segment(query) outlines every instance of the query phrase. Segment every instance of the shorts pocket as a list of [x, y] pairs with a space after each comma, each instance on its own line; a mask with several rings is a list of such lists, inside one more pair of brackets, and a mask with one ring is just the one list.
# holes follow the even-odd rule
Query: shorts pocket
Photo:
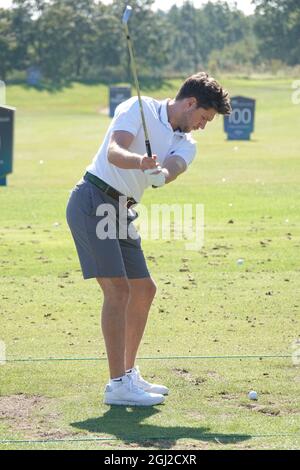
[[73, 191], [71, 198], [73, 198], [73, 204], [77, 206], [80, 211], [89, 216], [91, 216], [95, 213], [92, 195], [90, 187], [84, 183], [81, 185], [77, 185]]

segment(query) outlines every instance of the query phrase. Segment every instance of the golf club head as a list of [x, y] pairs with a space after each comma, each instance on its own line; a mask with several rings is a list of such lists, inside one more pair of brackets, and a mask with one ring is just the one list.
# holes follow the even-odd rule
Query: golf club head
[[130, 17], [132, 13], [132, 7], [128, 5], [127, 5], [123, 15], [123, 19], [122, 20], [123, 24], [127, 24]]

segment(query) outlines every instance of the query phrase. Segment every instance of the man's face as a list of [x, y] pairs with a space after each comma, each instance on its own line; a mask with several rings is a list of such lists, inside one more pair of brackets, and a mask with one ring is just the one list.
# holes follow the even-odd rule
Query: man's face
[[186, 133], [191, 131], [200, 129], [204, 130], [207, 123], [212, 121], [217, 113], [214, 108], [205, 109], [201, 107], [197, 108], [197, 102], [195, 98], [188, 98], [184, 100], [183, 106], [183, 110], [181, 119], [180, 126], [181, 131]]

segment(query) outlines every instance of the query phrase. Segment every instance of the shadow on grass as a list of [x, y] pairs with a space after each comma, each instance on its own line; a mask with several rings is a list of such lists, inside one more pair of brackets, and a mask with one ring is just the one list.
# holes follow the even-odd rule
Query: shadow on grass
[[139, 444], [143, 443], [143, 447], [170, 448], [175, 445], [178, 439], [191, 439], [201, 441], [214, 442], [225, 444], [236, 443], [251, 439], [250, 435], [210, 433], [209, 428], [201, 427], [182, 427], [184, 426], [167, 427], [148, 424], [141, 422], [144, 420], [160, 413], [160, 410], [152, 407], [142, 408], [112, 406], [103, 416], [93, 418], [80, 422], [71, 423], [71, 426], [81, 430], [85, 430], [94, 433], [107, 435], [111, 435], [127, 444]]

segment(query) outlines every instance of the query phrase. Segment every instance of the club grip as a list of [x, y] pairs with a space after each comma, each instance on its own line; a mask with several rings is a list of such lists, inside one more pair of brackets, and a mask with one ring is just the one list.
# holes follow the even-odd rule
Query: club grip
[[[152, 153], [151, 146], [149, 140], [145, 140], [146, 148], [148, 157], [151, 158], [152, 158]], [[156, 189], [156, 187], [152, 185], [153, 186], [151, 187]]]
[[151, 146], [149, 140], [145, 140], [146, 149], [148, 157], [151, 158], [152, 158], [152, 153]]

